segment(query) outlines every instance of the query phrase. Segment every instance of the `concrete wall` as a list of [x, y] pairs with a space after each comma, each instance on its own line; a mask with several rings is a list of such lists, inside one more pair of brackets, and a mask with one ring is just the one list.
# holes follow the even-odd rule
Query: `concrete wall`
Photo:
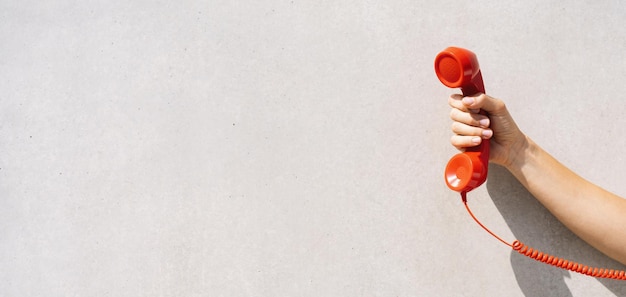
[[[599, 280], [559, 270], [517, 255], [479, 228], [466, 213], [457, 194], [447, 189], [442, 178], [445, 163], [456, 151], [449, 144], [448, 95], [455, 91], [440, 85], [431, 68], [435, 54], [451, 44], [473, 50], [480, 60], [488, 94], [504, 99], [523, 130], [569, 167], [615, 193], [626, 196], [624, 147], [626, 58], [626, 7], [618, 1], [285, 1], [54, 1], [3, 1], [0, 6], [0, 290], [1, 296], [626, 296], [626, 286], [621, 282]], [[507, 240], [518, 239], [547, 252], [591, 265], [626, 269], [579, 240], [536, 202], [506, 170], [492, 165], [488, 184], [470, 194], [469, 203], [480, 220]]]

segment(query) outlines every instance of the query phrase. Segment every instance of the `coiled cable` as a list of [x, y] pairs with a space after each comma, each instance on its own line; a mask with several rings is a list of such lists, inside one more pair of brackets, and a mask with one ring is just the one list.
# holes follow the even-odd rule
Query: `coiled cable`
[[591, 267], [575, 262], [567, 260], [541, 252], [528, 246], [517, 240], [512, 243], [509, 243], [502, 239], [482, 224], [474, 215], [471, 211], [467, 203], [466, 192], [461, 192], [462, 200], [468, 212], [478, 225], [494, 237], [503, 243], [509, 246], [514, 250], [523, 255], [538, 261], [560, 268], [574, 272], [594, 277], [621, 280], [626, 280], [626, 272], [621, 270], [608, 269], [602, 268]]

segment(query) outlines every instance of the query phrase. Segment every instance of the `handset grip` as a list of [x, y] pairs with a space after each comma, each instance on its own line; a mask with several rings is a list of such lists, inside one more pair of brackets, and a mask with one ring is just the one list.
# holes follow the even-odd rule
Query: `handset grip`
[[[440, 81], [445, 85], [451, 88], [461, 88], [462, 92], [464, 96], [470, 96], [479, 93], [485, 93], [485, 89], [476, 55], [470, 51], [462, 48], [454, 47], [448, 47], [437, 55], [435, 62], [435, 71]], [[462, 153], [457, 154], [451, 158], [446, 167], [444, 176], [447, 186], [454, 191], [463, 192], [468, 192], [481, 185], [485, 182], [488, 174], [489, 150], [490, 145], [488, 140], [483, 140], [480, 145], [468, 148]], [[485, 111], [481, 109], [480, 114], [487, 115]]]

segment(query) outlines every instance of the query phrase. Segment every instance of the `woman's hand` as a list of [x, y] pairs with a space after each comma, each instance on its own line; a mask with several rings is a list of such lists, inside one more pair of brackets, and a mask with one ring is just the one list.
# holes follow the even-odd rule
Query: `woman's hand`
[[[466, 148], [478, 145], [483, 141], [491, 141], [490, 154], [490, 161], [509, 168], [526, 146], [528, 142], [525, 135], [520, 130], [509, 113], [503, 101], [484, 94], [477, 94], [473, 96], [464, 97], [458, 93], [450, 96], [449, 103], [452, 108], [450, 116], [453, 121], [452, 126], [452, 130], [454, 134], [451, 139], [452, 145], [462, 151]], [[479, 114], [480, 109], [486, 112], [488, 116]]]
[[[607, 255], [626, 265], [626, 199], [617, 196], [582, 178], [559, 162], [519, 130], [504, 104], [501, 100], [482, 94], [472, 96], [452, 95], [449, 100], [451, 106], [452, 130], [455, 134], [451, 139], [452, 144], [460, 150], [477, 145], [484, 141], [490, 141], [490, 161], [504, 166], [558, 219], [566, 226], [585, 241]], [[481, 109], [487, 112], [486, 116], [478, 113]]]

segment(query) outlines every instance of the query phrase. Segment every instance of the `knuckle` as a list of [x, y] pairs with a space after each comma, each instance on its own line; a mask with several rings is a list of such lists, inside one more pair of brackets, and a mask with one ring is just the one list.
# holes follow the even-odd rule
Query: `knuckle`
[[459, 110], [455, 108], [453, 108], [452, 110], [451, 108], [450, 114], [450, 118], [453, 120], [457, 120], [459, 117]]
[[453, 135], [452, 137], [451, 135], [450, 142], [451, 144], [456, 147], [464, 147], [461, 144], [460, 139], [459, 141], [459, 136], [455, 135]]
[[473, 144], [470, 137], [458, 135], [453, 135], [450, 139], [451, 144], [455, 147], [459, 149], [461, 149], [469, 147], [476, 145], [474, 144]]
[[448, 96], [448, 103], [451, 107], [456, 108], [456, 101], [458, 101], [454, 96], [450, 96], [449, 98]]
[[495, 99], [495, 106], [497, 110], [502, 110], [506, 109], [506, 105], [505, 105], [504, 101], [503, 101], [499, 99]]
[[460, 125], [462, 125], [458, 122], [453, 122], [451, 125], [451, 130], [456, 133], [460, 132], [461, 128]]

